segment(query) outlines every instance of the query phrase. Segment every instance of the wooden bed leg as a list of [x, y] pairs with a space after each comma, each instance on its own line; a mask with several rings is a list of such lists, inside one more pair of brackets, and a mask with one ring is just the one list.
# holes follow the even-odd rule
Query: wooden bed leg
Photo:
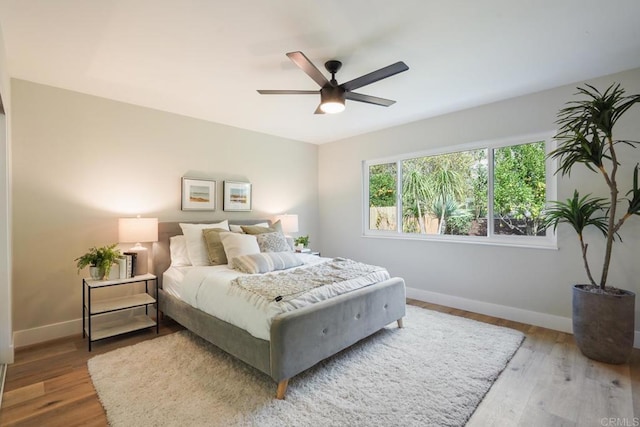
[[276, 398], [280, 400], [284, 400], [286, 391], [288, 386], [288, 379], [284, 379], [278, 383]]
[[403, 328], [404, 327], [403, 318], [401, 318], [397, 320], [397, 324], [399, 328]]

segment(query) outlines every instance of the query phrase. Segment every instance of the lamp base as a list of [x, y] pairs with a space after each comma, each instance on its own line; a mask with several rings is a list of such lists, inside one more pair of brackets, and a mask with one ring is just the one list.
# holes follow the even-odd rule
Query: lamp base
[[148, 272], [148, 249], [144, 247], [138, 243], [134, 247], [130, 248], [127, 252], [132, 252], [136, 253], [136, 266], [134, 274], [135, 276], [147, 274]]

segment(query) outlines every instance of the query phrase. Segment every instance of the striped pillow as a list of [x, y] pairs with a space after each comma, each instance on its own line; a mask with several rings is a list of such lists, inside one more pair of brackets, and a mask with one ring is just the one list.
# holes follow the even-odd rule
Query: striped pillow
[[299, 257], [295, 253], [289, 252], [266, 252], [254, 254], [243, 255], [233, 258], [233, 268], [245, 273], [252, 274], [265, 273], [278, 270], [282, 270], [302, 265], [303, 263]]

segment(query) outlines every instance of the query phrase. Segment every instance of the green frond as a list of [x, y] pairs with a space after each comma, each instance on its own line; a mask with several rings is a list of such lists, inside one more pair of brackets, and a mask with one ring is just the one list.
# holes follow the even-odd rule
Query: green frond
[[[592, 86], [587, 84], [586, 87], [579, 87], [577, 95], [582, 95], [587, 99], [568, 102], [565, 108], [561, 109], [556, 122], [560, 127], [555, 137], [559, 144], [557, 149], [549, 153], [549, 157], [559, 160], [557, 173], [559, 172], [563, 175], [569, 175], [573, 166], [579, 163], [583, 164], [591, 170], [596, 171], [602, 167], [604, 160], [612, 160], [609, 151], [609, 142], [614, 142], [612, 138], [613, 128], [619, 118], [636, 103], [640, 102], [640, 95], [624, 96], [625, 91], [617, 84], [612, 84], [602, 93]], [[637, 142], [624, 140], [619, 142], [633, 144]]]
[[627, 212], [630, 215], [640, 215], [640, 189], [638, 183], [638, 174], [639, 166], [637, 163], [634, 169], [633, 180], [633, 188], [625, 195], [632, 197], [626, 197], [629, 204]]
[[603, 213], [608, 207], [607, 199], [587, 196], [581, 197], [576, 189], [572, 198], [566, 200], [566, 202], [558, 201], [551, 202], [552, 205], [546, 210], [545, 215], [544, 223], [547, 228], [553, 226], [554, 232], [560, 224], [570, 224], [580, 237], [587, 226], [594, 226], [606, 236], [608, 228], [607, 216]]

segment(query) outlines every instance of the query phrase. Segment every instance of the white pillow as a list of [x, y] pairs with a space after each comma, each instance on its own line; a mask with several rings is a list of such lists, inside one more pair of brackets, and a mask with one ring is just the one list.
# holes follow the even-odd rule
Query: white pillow
[[229, 224], [229, 228], [231, 232], [239, 233], [243, 233], [243, 232], [240, 225]]
[[228, 222], [229, 221], [225, 220], [215, 224], [199, 224], [179, 223], [180, 226], [186, 239], [187, 253], [192, 266], [203, 266], [210, 265], [210, 263], [202, 230], [209, 228], [221, 228], [229, 231]]
[[186, 239], [184, 235], [178, 235], [170, 237], [170, 251], [171, 265], [176, 267], [181, 266], [190, 266], [191, 264], [190, 260], [188, 256], [187, 248], [186, 243]]
[[[229, 227], [231, 232], [242, 233], [244, 233], [240, 225], [238, 225], [230, 224]], [[255, 226], [268, 227], [269, 227], [269, 224], [265, 222], [266, 223], [262, 223], [254, 224]]]
[[257, 242], [256, 236], [252, 235], [227, 232], [220, 232], [220, 237], [230, 267], [234, 268], [234, 258], [240, 256], [260, 253], [260, 249]]

